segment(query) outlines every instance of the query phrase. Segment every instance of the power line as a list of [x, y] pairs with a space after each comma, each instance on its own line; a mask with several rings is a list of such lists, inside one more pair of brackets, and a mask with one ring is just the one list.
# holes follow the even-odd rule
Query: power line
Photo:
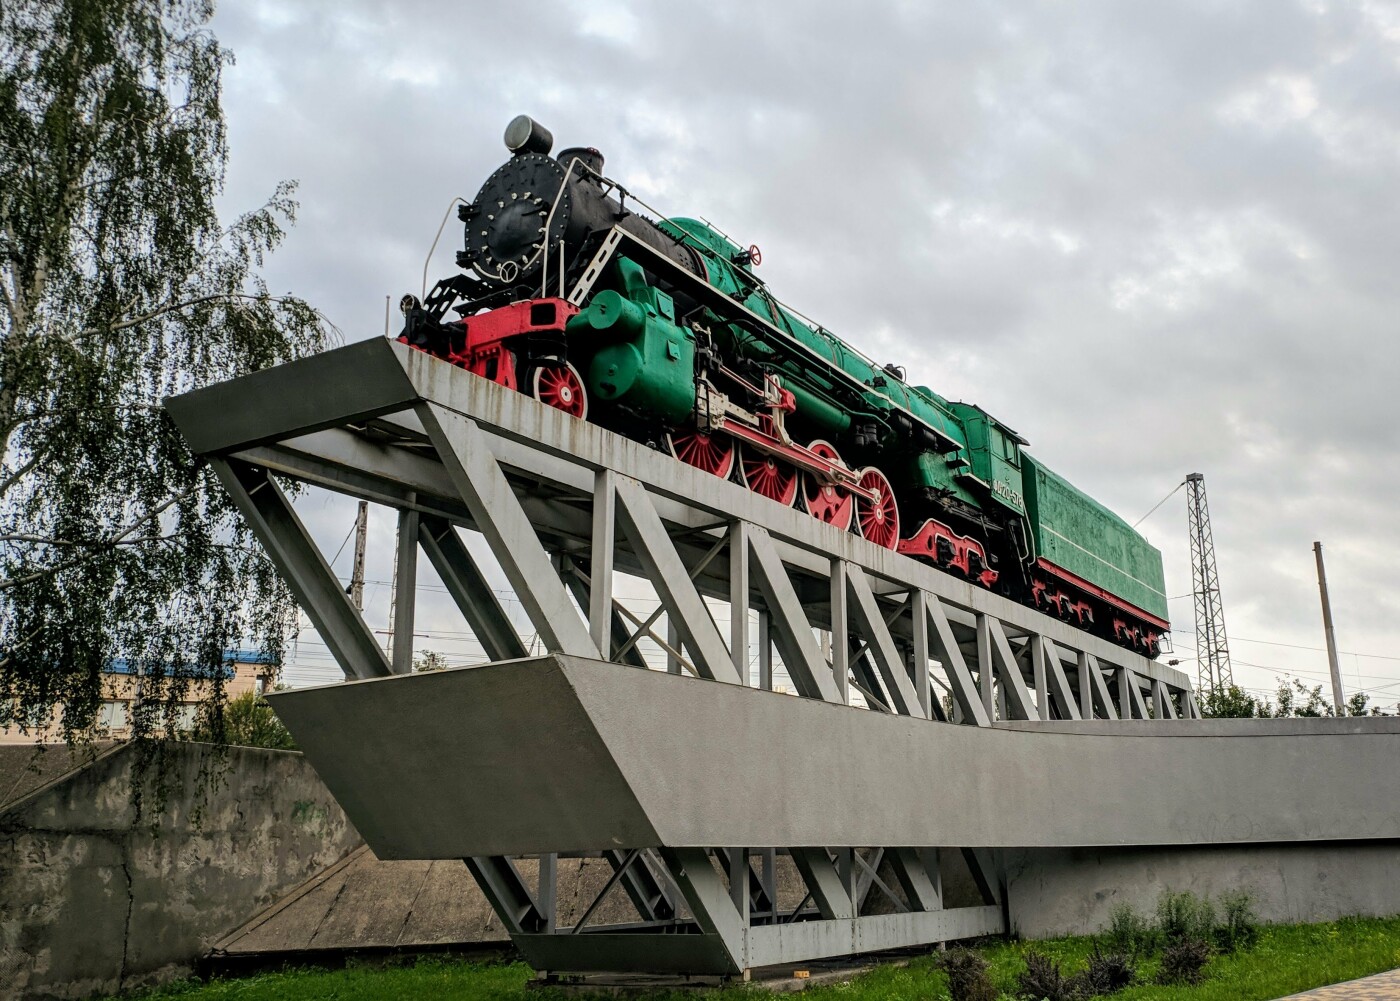
[[1135, 529], [1160, 508], [1169, 499], [1186, 484], [1186, 479], [1179, 483], [1132, 526]]

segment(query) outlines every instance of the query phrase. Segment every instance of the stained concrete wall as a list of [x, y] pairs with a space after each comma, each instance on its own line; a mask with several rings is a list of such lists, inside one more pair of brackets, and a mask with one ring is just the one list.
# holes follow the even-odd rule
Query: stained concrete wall
[[[299, 753], [240, 748], [219, 751], [207, 745], [183, 744], [168, 752], [164, 763], [176, 790], [158, 811], [149, 779], [144, 788], [146, 813], [139, 818], [132, 804], [134, 748], [122, 746], [0, 808], [0, 999], [78, 998], [147, 984], [187, 973], [212, 941], [359, 845], [360, 837], [309, 765]], [[7, 753], [29, 754], [25, 748], [5, 749]]]
[[1270, 922], [1316, 922], [1347, 916], [1387, 916], [1400, 913], [1400, 840], [1140, 848], [1102, 848], [1002, 851], [998, 853], [1007, 887], [1008, 912], [1013, 930], [1028, 938], [1098, 932], [1108, 923], [1113, 909], [1124, 902], [1143, 914], [1152, 914], [1160, 892], [1167, 889], [1214, 897], [1226, 891], [1248, 890], [1260, 919]]

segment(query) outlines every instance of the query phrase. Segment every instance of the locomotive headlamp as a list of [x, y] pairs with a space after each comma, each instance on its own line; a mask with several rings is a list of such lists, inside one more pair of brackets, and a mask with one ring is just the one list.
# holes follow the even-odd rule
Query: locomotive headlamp
[[547, 155], [552, 147], [553, 137], [550, 131], [527, 115], [519, 115], [508, 124], [504, 134], [505, 145], [513, 154], [534, 153]]

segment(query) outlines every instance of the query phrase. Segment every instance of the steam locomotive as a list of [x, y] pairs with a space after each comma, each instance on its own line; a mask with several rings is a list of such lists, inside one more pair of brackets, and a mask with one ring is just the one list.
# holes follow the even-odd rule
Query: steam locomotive
[[457, 212], [465, 230], [458, 273], [437, 283], [424, 301], [405, 295], [400, 340], [579, 418], [595, 422], [834, 526], [1025, 603], [1150, 657], [1157, 657], [1169, 628], [1160, 553], [1123, 521], [1028, 454], [1025, 439], [977, 406], [944, 399], [925, 386], [910, 385], [901, 366], [875, 364], [824, 328], [779, 303], [753, 271], [762, 259], [757, 246], [741, 247], [710, 224], [690, 218], [661, 218], [603, 172], [604, 158], [595, 148], [568, 148], [552, 156], [553, 136], [531, 117], [519, 116], [504, 132], [510, 157]]

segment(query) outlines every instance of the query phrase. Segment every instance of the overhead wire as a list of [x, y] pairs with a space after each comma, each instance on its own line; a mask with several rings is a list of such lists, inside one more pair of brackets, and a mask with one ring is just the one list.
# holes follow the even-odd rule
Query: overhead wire
[[1159, 509], [1168, 500], [1185, 485], [1186, 481], [1183, 479], [1165, 496], [1144, 515], [1133, 524], [1132, 528], [1136, 529], [1144, 521]]

